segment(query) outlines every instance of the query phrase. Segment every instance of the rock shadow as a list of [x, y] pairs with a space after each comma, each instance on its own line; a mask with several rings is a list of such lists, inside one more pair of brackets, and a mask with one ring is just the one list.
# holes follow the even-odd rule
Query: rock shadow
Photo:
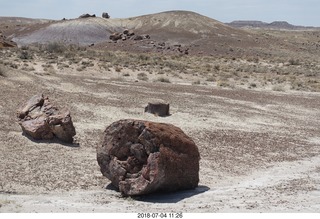
[[183, 200], [183, 199], [198, 195], [207, 191], [211, 189], [207, 186], [201, 185], [193, 189], [183, 190], [174, 192], [170, 192], [166, 193], [162, 192], [139, 196], [133, 196], [132, 198], [138, 201], [154, 203], [177, 203]]
[[[135, 196], [131, 196], [131, 198], [137, 201], [155, 203], [177, 203], [183, 200], [183, 199], [198, 195], [207, 191], [211, 189], [210, 188], [206, 186], [201, 185], [194, 189], [183, 190], [174, 192], [159, 192], [145, 195]], [[119, 190], [114, 186], [110, 182], [105, 188], [105, 189], [114, 191], [119, 192]]]
[[76, 142], [70, 143], [64, 142], [55, 137], [53, 139], [47, 140], [37, 140], [33, 138], [25, 133], [22, 133], [22, 137], [23, 136], [27, 138], [31, 141], [38, 144], [40, 143], [53, 144], [59, 144], [67, 147], [71, 147], [75, 148], [80, 147], [80, 143]]

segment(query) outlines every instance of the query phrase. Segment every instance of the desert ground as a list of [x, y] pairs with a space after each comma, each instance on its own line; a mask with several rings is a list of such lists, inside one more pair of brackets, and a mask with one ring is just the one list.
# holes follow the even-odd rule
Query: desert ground
[[[17, 48], [3, 48], [0, 52], [0, 212], [96, 212], [111, 213], [126, 212], [131, 213], [156, 212], [210, 213], [263, 212], [267, 213], [282, 212], [311, 212], [316, 213], [320, 211], [320, 90], [319, 59], [317, 31], [254, 30], [249, 33], [285, 42], [278, 51], [266, 47], [254, 48], [243, 54], [247, 47], [235, 50], [237, 54], [222, 52], [215, 56], [206, 52], [186, 55], [168, 54], [153, 52], [146, 53], [127, 51], [117, 44], [105, 43], [93, 48], [77, 46], [66, 46], [52, 43], [46, 46], [24, 45]], [[102, 176], [96, 158], [96, 146], [101, 144], [105, 128], [115, 121], [128, 118], [170, 123], [180, 128], [193, 139], [200, 151], [200, 181], [197, 189], [170, 193], [154, 194], [136, 197], [124, 197], [110, 185], [110, 181]], [[17, 121], [16, 112], [20, 105], [37, 93], [44, 93], [56, 106], [69, 108], [77, 133], [73, 144], [67, 144], [57, 141], [35, 141], [24, 135]], [[144, 112], [144, 107], [151, 101], [162, 101], [170, 103], [170, 117], [160, 117]], [[101, 49], [108, 45], [108, 50]]]

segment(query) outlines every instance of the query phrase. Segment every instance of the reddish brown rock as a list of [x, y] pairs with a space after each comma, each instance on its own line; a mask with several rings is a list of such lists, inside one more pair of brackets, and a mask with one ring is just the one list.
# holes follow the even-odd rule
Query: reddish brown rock
[[60, 111], [50, 103], [49, 99], [44, 97], [43, 94], [39, 94], [32, 97], [29, 101], [19, 108], [17, 112], [17, 116], [19, 120], [19, 124], [24, 132], [28, 135], [37, 140], [45, 139], [46, 140], [52, 139], [55, 137], [65, 142], [71, 143], [73, 142], [73, 138], [76, 134], [70, 114], [69, 110], [65, 108]]
[[199, 165], [200, 155], [197, 147], [191, 138], [186, 135], [181, 129], [170, 124], [158, 123], [136, 120], [120, 120], [107, 127], [104, 133], [104, 140], [102, 145], [97, 147], [97, 160], [103, 175], [110, 179], [113, 185], [119, 189], [122, 194], [131, 196], [151, 193], [159, 191], [167, 191], [165, 192], [194, 188], [198, 186], [199, 178]]

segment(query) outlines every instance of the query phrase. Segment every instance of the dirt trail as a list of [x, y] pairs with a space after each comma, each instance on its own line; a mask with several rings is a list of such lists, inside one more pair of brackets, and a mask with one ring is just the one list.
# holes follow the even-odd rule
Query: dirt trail
[[[316, 93], [303, 93], [242, 90], [223, 90], [208, 86], [185, 85], [144, 82], [129, 82], [111, 79], [99, 74], [81, 72], [77, 74], [57, 73], [55, 77], [30, 73], [9, 72], [5, 77], [0, 77], [0, 161], [0, 212], [320, 212], [320, 152], [319, 147], [320, 115], [320, 95]], [[158, 194], [136, 198], [124, 198], [108, 186], [110, 182], [101, 175], [96, 161], [95, 146], [101, 143], [103, 129], [112, 122], [124, 118], [142, 119], [173, 124], [179, 127], [194, 139], [199, 148], [201, 156], [200, 171], [200, 186], [195, 190], [166, 194]], [[18, 106], [36, 92], [43, 92], [59, 105], [70, 107], [77, 132], [77, 144], [63, 145], [58, 142], [32, 141], [21, 134], [21, 130], [15, 119], [15, 112]], [[152, 99], [160, 99], [171, 103], [171, 116], [163, 118], [144, 113], [144, 106]]]

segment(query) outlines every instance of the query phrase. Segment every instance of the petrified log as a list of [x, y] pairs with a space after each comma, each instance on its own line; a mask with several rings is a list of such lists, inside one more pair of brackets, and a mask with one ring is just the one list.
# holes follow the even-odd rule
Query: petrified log
[[101, 171], [122, 194], [131, 196], [151, 193], [159, 191], [163, 191], [167, 192], [185, 189], [191, 189], [198, 186], [199, 178], [199, 165], [200, 155], [197, 147], [191, 138], [189, 137], [179, 128], [169, 124], [159, 123], [155, 123], [147, 121], [133, 120], [120, 120], [107, 127], [104, 133], [104, 140], [102, 145], [97, 147], [97, 160]]
[[145, 112], [151, 113], [156, 115], [159, 116], [163, 117], [171, 115], [169, 113], [169, 106], [170, 108], [169, 104], [159, 102], [155, 102], [153, 103], [148, 103], [148, 104], [145, 108]]
[[55, 137], [65, 142], [72, 143], [73, 141], [73, 137], [76, 133], [70, 114], [69, 110], [65, 108], [60, 110], [52, 105], [47, 97], [45, 98], [42, 93], [34, 96], [25, 104], [19, 108], [17, 112], [17, 116], [19, 120], [19, 124], [24, 132], [28, 135], [37, 140], [45, 139], [46, 140], [52, 139]]

